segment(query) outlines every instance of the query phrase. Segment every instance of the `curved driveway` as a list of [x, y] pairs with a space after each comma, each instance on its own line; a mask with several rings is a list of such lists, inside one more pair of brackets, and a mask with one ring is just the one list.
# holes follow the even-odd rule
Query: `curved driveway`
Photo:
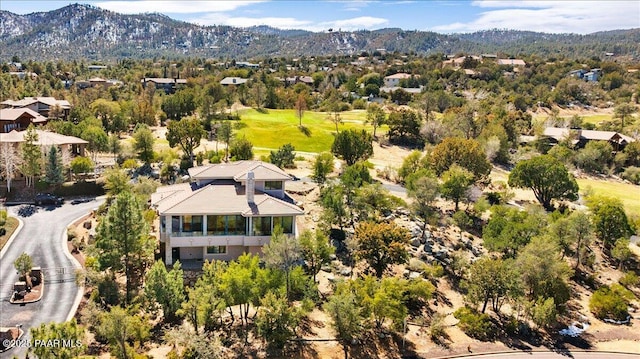
[[[42, 323], [51, 322], [64, 322], [74, 306], [79, 289], [74, 280], [74, 264], [64, 253], [62, 236], [65, 235], [67, 226], [73, 221], [88, 213], [99, 206], [104, 200], [93, 200], [89, 202], [74, 205], [67, 203], [59, 207], [38, 207], [36, 212], [28, 216], [20, 216], [25, 225], [7, 249], [0, 261], [0, 327], [11, 327], [21, 324], [25, 334], [24, 339], [28, 338], [29, 328], [38, 326]], [[32, 257], [34, 265], [42, 267], [45, 273], [45, 288], [43, 298], [38, 302], [22, 305], [10, 304], [9, 300], [12, 293], [13, 284], [18, 278], [12, 262], [24, 251]], [[23, 357], [26, 350], [25, 348], [13, 348], [5, 354]], [[7, 207], [12, 215], [17, 216], [21, 206]]]
[[592, 351], [594, 352], [583, 351], [551, 352], [546, 352], [510, 352], [491, 354], [483, 354], [464, 356], [454, 356], [454, 358], [461, 358], [470, 359], [474, 358], [491, 359], [523, 358], [536, 359], [557, 359], [561, 358], [584, 359], [595, 359], [599, 358], [616, 359], [625, 359], [638, 358], [640, 354], [607, 352], [602, 352]]

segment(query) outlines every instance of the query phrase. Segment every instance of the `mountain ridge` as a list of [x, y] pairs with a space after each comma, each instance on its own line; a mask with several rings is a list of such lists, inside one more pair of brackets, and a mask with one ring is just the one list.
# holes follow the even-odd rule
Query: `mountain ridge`
[[606, 52], [637, 58], [640, 54], [640, 29], [614, 30], [584, 35], [572, 34], [557, 34], [495, 29], [463, 34], [449, 34], [393, 28], [374, 30], [315, 32], [303, 30], [284, 30], [262, 25], [245, 28], [239, 28], [223, 25], [204, 26], [178, 20], [159, 13], [127, 15], [84, 4], [72, 4], [55, 10], [20, 15], [0, 10], [0, 58], [16, 56], [26, 59], [60, 59], [85, 58], [99, 60], [109, 60], [126, 57], [139, 58], [151, 58], [159, 56], [190, 57], [250, 58], [282, 56], [357, 54], [382, 48], [392, 52], [428, 54], [442, 53], [447, 54], [481, 52], [503, 53], [508, 55], [529, 54], [549, 56], [564, 52], [572, 56], [584, 57], [601, 56]]

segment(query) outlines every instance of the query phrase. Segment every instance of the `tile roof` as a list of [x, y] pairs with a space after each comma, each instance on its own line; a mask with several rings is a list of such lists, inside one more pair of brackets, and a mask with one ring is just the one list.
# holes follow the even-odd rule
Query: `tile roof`
[[254, 172], [256, 180], [290, 180], [291, 177], [275, 165], [260, 161], [238, 161], [195, 167], [188, 169], [190, 177], [196, 180], [223, 179], [232, 179], [239, 181], [246, 179], [246, 173], [250, 171]]
[[18, 101], [12, 100], [7, 100], [2, 102], [1, 104], [10, 106], [14, 107], [25, 107], [37, 102], [40, 102], [49, 106], [53, 106], [57, 105], [64, 109], [69, 109], [71, 106], [69, 102], [65, 100], [58, 100], [53, 97], [26, 97]]
[[25, 113], [31, 117], [31, 123], [47, 122], [47, 118], [32, 110], [27, 108], [6, 108], [4, 109], [0, 109], [0, 121], [14, 121], [21, 117]]
[[[41, 146], [59, 145], [70, 144], [88, 144], [88, 142], [76, 137], [59, 134], [52, 132], [39, 130], [35, 129], [38, 136], [38, 140], [34, 144]], [[24, 142], [24, 135], [27, 131], [21, 131], [19, 132], [14, 130], [7, 134], [3, 134], [0, 137], [0, 142], [7, 142], [11, 143], [20, 142]]]
[[272, 215], [300, 215], [304, 213], [301, 209], [294, 205], [268, 195], [260, 191], [256, 191], [253, 205], [247, 202], [245, 188], [238, 184], [226, 184], [222, 185], [210, 184], [199, 189], [193, 190], [188, 186], [159, 189], [152, 197], [152, 203], [161, 215], [179, 215], [183, 214], [204, 215], [208, 214], [212, 215], [239, 214], [246, 217]]

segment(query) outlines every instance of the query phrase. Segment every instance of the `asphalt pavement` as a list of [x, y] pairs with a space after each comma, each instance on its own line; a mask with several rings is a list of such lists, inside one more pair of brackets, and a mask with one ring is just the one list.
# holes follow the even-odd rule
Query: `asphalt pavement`
[[[18, 216], [24, 223], [23, 228], [10, 244], [0, 259], [0, 327], [14, 327], [20, 324], [25, 332], [23, 339], [29, 339], [29, 329], [48, 322], [65, 322], [71, 310], [75, 310], [76, 300], [80, 288], [75, 284], [75, 272], [74, 263], [65, 253], [63, 246], [63, 237], [69, 224], [98, 207], [103, 202], [102, 198], [72, 205], [69, 201], [61, 206], [34, 206], [20, 205], [7, 207], [11, 215]], [[19, 279], [12, 262], [24, 251], [32, 257], [34, 266], [41, 266], [45, 276], [45, 288], [43, 298], [38, 302], [22, 305], [9, 303], [14, 283]], [[0, 357], [13, 356], [24, 357], [27, 348], [14, 348], [0, 355]]]

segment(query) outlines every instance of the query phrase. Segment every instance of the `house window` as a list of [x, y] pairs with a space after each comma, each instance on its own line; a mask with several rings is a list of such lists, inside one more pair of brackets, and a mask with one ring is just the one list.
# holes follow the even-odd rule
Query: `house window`
[[293, 232], [293, 217], [291, 216], [285, 216], [283, 217], [273, 217], [273, 227], [280, 226], [280, 227], [283, 231], [284, 234], [292, 234]]
[[232, 235], [246, 235], [246, 229], [245, 218], [239, 215], [234, 216], [227, 216], [227, 234]]
[[164, 216], [160, 216], [160, 232], [162, 233], [166, 232], [166, 217]]
[[227, 247], [225, 246], [207, 246], [207, 254], [226, 254], [227, 252]]
[[271, 235], [271, 226], [272, 218], [270, 217], [254, 217], [253, 220], [253, 235], [256, 236], [264, 236]]
[[225, 235], [225, 216], [208, 215], [207, 218], [207, 235]]
[[220, 216], [213, 215], [209, 215], [207, 218], [207, 235], [246, 235], [246, 219], [240, 215]]
[[267, 190], [282, 190], [283, 188], [283, 182], [281, 181], [265, 181], [264, 189]]
[[180, 216], [172, 216], [171, 218], [172, 228], [172, 232], [175, 233], [180, 232], [181, 225], [181, 221]]
[[189, 232], [187, 233], [196, 232], [202, 232], [202, 216], [186, 215], [182, 216], [182, 232]]

